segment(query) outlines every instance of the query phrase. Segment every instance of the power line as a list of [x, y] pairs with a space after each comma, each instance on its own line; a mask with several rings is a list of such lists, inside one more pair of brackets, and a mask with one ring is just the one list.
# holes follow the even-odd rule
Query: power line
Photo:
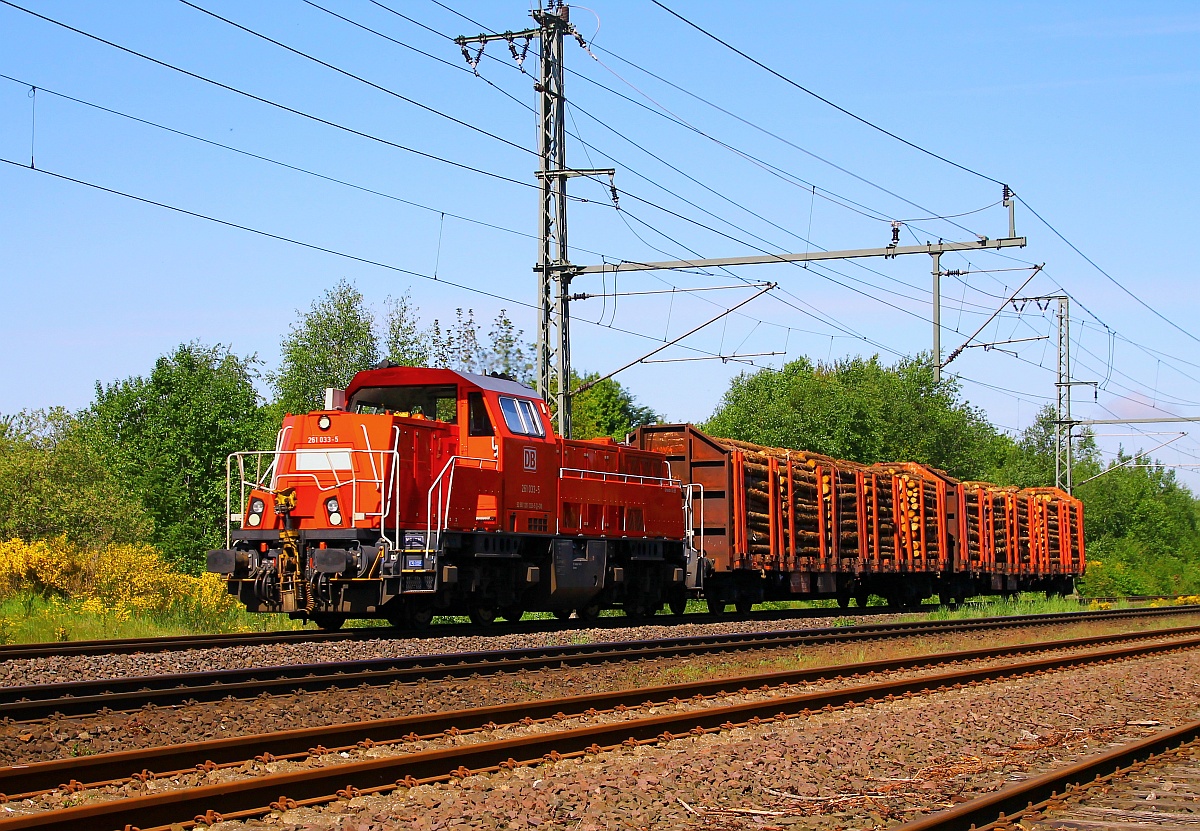
[[[647, 95], [599, 60], [591, 51], [592, 44], [584, 47], [594, 59], [610, 73], [653, 103], [651, 107], [583, 74], [566, 67], [566, 72], [654, 115], [686, 129], [751, 162], [791, 184], [798, 184], [814, 190], [821, 198], [873, 220], [885, 222], [893, 221], [893, 216], [817, 185], [767, 162], [761, 158], [727, 143], [681, 118]], [[801, 146], [727, 110], [712, 102], [602, 47], [595, 47], [723, 113], [831, 167], [879, 190], [915, 208], [933, 214], [932, 210], [912, 201]], [[368, 1], [434, 34], [452, 41], [450, 36], [397, 11], [376, 0]], [[952, 219], [986, 210], [989, 206], [957, 214], [931, 216], [900, 221], [907, 223]], [[494, 30], [436, 0], [430, 0], [442, 8], [495, 35]], [[954, 226], [974, 235], [972, 230], [958, 223], [949, 222]], [[501, 65], [510, 66], [506, 62], [496, 59]]]
[[956, 162], [906, 139], [848, 110], [768, 66], [674, 11], [657, 0], [650, 0], [656, 5], [689, 26], [783, 81], [848, 116], [914, 149], [970, 174], [1002, 186], [1004, 182]]
[[[812, 151], [790, 140], [699, 95], [608, 49], [592, 44], [593, 48], [603, 52], [725, 115], [808, 156], [884, 193], [906, 204], [931, 214], [936, 213], [874, 181]], [[628, 101], [651, 111], [747, 158], [762, 162], [759, 158], [733, 147], [675, 116], [635, 86], [601, 62], [609, 72], [664, 110], [666, 114], [658, 112], [615, 91], [597, 82], [591, 81]], [[810, 183], [804, 179], [779, 171], [819, 191], [818, 195], [843, 207], [855, 206], [879, 215], [880, 220], [891, 221], [894, 217], [830, 190]], [[965, 232], [975, 234], [973, 230], [951, 220], [987, 209], [983, 208], [958, 214], [940, 215], [904, 220], [897, 220], [905, 223], [943, 220]], [[780, 170], [773, 165], [768, 165], [775, 170]]]
[[301, 117], [378, 143], [457, 168], [527, 188], [536, 189], [537, 185], [455, 161], [352, 128], [271, 100], [207, 77], [121, 45], [88, 32], [18, 5], [8, 0], [0, 0], [0, 4], [4, 5], [118, 50], [170, 70], [258, 102]]
[[1200, 342], [1200, 337], [1186, 330], [1149, 305], [1094, 261], [1045, 219], [1022, 197], [1017, 197], [1034, 216], [1063, 242], [1095, 269], [1130, 297], [1161, 320], [1194, 341]]
[[187, 0], [178, 0], [182, 4], [262, 40], [338, 73], [435, 115], [528, 154], [537, 155], [536, 151], [430, 106], [408, 97], [396, 91], [309, 54], [209, 10]]
[[[650, 0], [656, 5], [692, 28], [713, 40], [781, 80], [858, 121], [910, 147], [963, 171], [994, 183], [1004, 185], [1001, 181], [950, 159], [904, 138], [852, 112], [786, 76], [664, 5], [660, 0]], [[1076, 253], [1133, 299], [1164, 322], [1193, 340], [1200, 342], [1200, 338], [1184, 329], [1148, 304], [1096, 263], [1037, 212], [1025, 199], [1021, 198], [1021, 202], [1044, 225]]]
[[[456, 70], [473, 74], [468, 68], [439, 57], [372, 28], [325, 7], [311, 0], [301, 0], [306, 4], [358, 28], [376, 35], [393, 43]], [[503, 95], [533, 113], [533, 108], [486, 78], [479, 77]], [[404, 17], [407, 21], [412, 19]]]
[[[536, 309], [535, 305], [480, 288], [363, 257], [256, 228], [136, 195], [42, 168], [32, 168], [25, 164], [0, 156], [0, 162], [22, 170], [54, 178], [158, 208], [311, 250], [370, 266], [442, 284], [476, 294], [527, 308]], [[712, 357], [755, 366], [754, 361], [724, 356], [691, 346], [677, 344], [682, 348]], [[659, 340], [644, 333], [612, 326], [606, 326], [611, 330], [653, 341]]]
[[[747, 207], [725, 196], [715, 189], [705, 184], [694, 177], [686, 173], [659, 156], [648, 150], [644, 146], [612, 128], [604, 119], [601, 119], [576, 104], [572, 107], [578, 109], [590, 118], [615, 133], [652, 158], [668, 167], [686, 178], [701, 187], [760, 220], [794, 237], [807, 244], [812, 245], [813, 243], [798, 234], [780, 226]], [[658, 188], [694, 208], [726, 224], [740, 232], [746, 234], [759, 241], [767, 245], [773, 245], [769, 241], [741, 226], [704, 208], [667, 187], [661, 184], [652, 178], [640, 172], [625, 163], [621, 165], [626, 169]], [[706, 134], [694, 127], [680, 120], [672, 115], [669, 119], [682, 126], [700, 134], [739, 155], [749, 158], [754, 158], [739, 150]], [[922, 292], [927, 292], [928, 290], [922, 288], [905, 282], [879, 271], [871, 268], [862, 263], [854, 262], [853, 264], [857, 267], [879, 276], [885, 279], [893, 281]], [[422, 27], [433, 33], [449, 40], [453, 40], [448, 36], [392, 9], [377, 0], [370, 0], [377, 6], [401, 17], [406, 20]], [[879, 291], [885, 291], [898, 297], [916, 302], [923, 302], [919, 299], [905, 294], [881, 287], [868, 281], [862, 281], [854, 280], [861, 283]], [[578, 128], [574, 136], [581, 144], [586, 149], [591, 149], [602, 153], [611, 160], [620, 164], [621, 163], [608, 153], [604, 153], [598, 148], [588, 142], [578, 135]], [[622, 190], [621, 192], [629, 196], [653, 207], [657, 207], [661, 210], [666, 210], [656, 203], [638, 197], [627, 191]], [[597, 84], [601, 87], [631, 102], [643, 107], [645, 106], [626, 97], [607, 87], [602, 84]], [[632, 217], [657, 233], [662, 233], [660, 230], [649, 224], [637, 217]], [[459, 15], [473, 24], [485, 29], [489, 28], [461, 14]], [[965, 215], [979, 212], [993, 205], [989, 205], [982, 208], [966, 212], [960, 215]], [[368, 27], [361, 27], [387, 39], [393, 40], [386, 35], [383, 35]], [[948, 219], [952, 217], [929, 217], [910, 221], [924, 221], [924, 219]], [[686, 221], [693, 222], [695, 221], [676, 213], [674, 215]], [[710, 230], [715, 230], [702, 223], [698, 223], [700, 226]], [[928, 210], [914, 203], [910, 202], [908, 203], [924, 210]], [[572, 72], [572, 74], [586, 79], [586, 76], [582, 76], [577, 73]], [[657, 115], [661, 115], [656, 110], [649, 110]], [[854, 279], [846, 275], [842, 275], [846, 279]], [[503, 65], [508, 66], [506, 62], [500, 61]], [[442, 6], [448, 10], [454, 11], [448, 7]], [[311, 0], [304, 0], [312, 5]], [[591, 81], [593, 84], [598, 82]], [[729, 237], [731, 240], [736, 238]], [[341, 18], [347, 20], [347, 18]], [[963, 229], [969, 231], [969, 229]]]
[[[64, 93], [36, 84], [37, 91], [84, 106], [231, 152], [356, 190], [465, 222], [535, 240], [536, 235], [454, 213], [321, 173], [210, 139]], [[23, 86], [34, 87], [31, 83], [0, 72], [0, 79], [8, 80]], [[580, 249], [599, 256], [605, 256], [600, 252]]]

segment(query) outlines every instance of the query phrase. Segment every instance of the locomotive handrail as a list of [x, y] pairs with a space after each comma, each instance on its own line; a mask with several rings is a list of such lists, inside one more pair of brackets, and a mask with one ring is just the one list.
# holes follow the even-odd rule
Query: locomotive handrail
[[600, 482], [615, 481], [630, 484], [648, 484], [658, 487], [681, 487], [681, 480], [671, 477], [657, 477], [635, 474], [576, 468], [567, 468], [560, 468], [560, 478], [573, 478], [567, 476], [568, 473], [579, 474], [578, 478], [585, 479], [598, 477]]
[[699, 547], [692, 546], [698, 553], [701, 558], [705, 557], [704, 544], [704, 485], [699, 483], [690, 483], [683, 486], [685, 497], [685, 533], [690, 542], [697, 536], [696, 531], [697, 526], [695, 522], [695, 492], [699, 492], [700, 519], [699, 526]]
[[[399, 516], [396, 517], [395, 541], [387, 537], [386, 518], [398, 501], [398, 470], [400, 459], [396, 449], [371, 449], [368, 442], [368, 448], [305, 448], [288, 450], [278, 449], [271, 451], [238, 451], [227, 456], [226, 519], [226, 546], [230, 547], [232, 540], [232, 524], [235, 519], [242, 521], [242, 513], [234, 514], [232, 508], [232, 488], [233, 460], [237, 461], [239, 485], [239, 507], [245, 504], [249, 490], [279, 491], [280, 480], [289, 479], [310, 480], [320, 493], [332, 491], [347, 485], [352, 486], [347, 528], [356, 528], [359, 521], [379, 517], [381, 535], [395, 546], [399, 544]], [[296, 457], [303, 453], [308, 456], [324, 456], [329, 468], [319, 471], [332, 475], [333, 484], [323, 485], [316, 471], [303, 471], [279, 472], [279, 460], [286, 456]], [[333, 454], [365, 454], [370, 461], [373, 478], [360, 476], [352, 463], [348, 470], [350, 476], [343, 478], [346, 468], [339, 469], [334, 466]], [[360, 512], [359, 482], [375, 486], [380, 497], [380, 511]], [[247, 478], [246, 461], [247, 457], [253, 457], [259, 462], [252, 478]], [[392, 457], [386, 480], [380, 470], [386, 457]], [[260, 461], [267, 456], [272, 456], [272, 462], [264, 469]]]
[[[448, 513], [453, 490], [454, 473], [460, 462], [476, 462], [475, 469], [484, 470], [498, 470], [498, 460], [455, 455], [448, 460], [432, 483], [428, 491], [426, 512], [427, 524], [425, 538], [426, 549], [431, 549], [430, 541], [433, 541], [432, 550], [440, 550], [440, 534], [444, 529], [444, 515]], [[437, 522], [435, 528], [433, 508], [433, 497], [435, 489], [438, 491], [437, 512]]]

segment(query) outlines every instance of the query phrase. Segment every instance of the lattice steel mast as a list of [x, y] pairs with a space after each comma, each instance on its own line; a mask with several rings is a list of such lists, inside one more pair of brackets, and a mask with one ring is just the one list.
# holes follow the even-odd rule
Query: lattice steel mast
[[567, 438], [571, 436], [571, 382], [569, 293], [571, 280], [577, 270], [570, 262], [567, 241], [567, 179], [577, 176], [614, 176], [613, 169], [571, 170], [566, 163], [565, 92], [563, 82], [563, 48], [565, 36], [576, 34], [569, 20], [569, 6], [552, 4], [547, 8], [534, 10], [530, 13], [539, 28], [517, 32], [456, 38], [473, 69], [479, 58], [479, 53], [473, 59], [467, 49], [467, 44], [478, 44], [481, 50], [489, 42], [501, 40], [508, 42], [516, 58], [515, 40], [538, 38], [541, 44], [539, 81], [534, 85], [540, 96], [538, 139], [540, 166], [536, 174], [539, 181], [539, 247], [536, 271], [539, 276], [537, 304], [539, 318], [536, 369], [536, 385], [539, 393], [549, 401], [553, 398], [558, 431]]

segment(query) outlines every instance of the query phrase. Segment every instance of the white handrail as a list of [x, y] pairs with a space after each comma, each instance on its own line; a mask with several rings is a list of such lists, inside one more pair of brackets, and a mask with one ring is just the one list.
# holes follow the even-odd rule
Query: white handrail
[[[381, 535], [398, 548], [399, 517], [397, 512], [395, 540], [388, 539], [385, 519], [390, 511], [399, 504], [399, 486], [398, 471], [400, 460], [398, 450], [380, 450], [337, 447], [266, 451], [241, 451], [227, 456], [227, 508], [226, 512], [227, 546], [232, 542], [232, 461], [237, 460], [240, 503], [245, 504], [249, 490], [279, 491], [280, 480], [295, 479], [310, 480], [322, 494], [350, 485], [352, 489], [347, 527], [357, 527], [356, 513], [363, 513], [364, 517], [379, 517]], [[295, 456], [300, 453], [324, 455], [329, 465], [328, 471], [318, 471], [332, 475], [333, 483], [325, 486], [315, 471], [295, 471], [280, 473], [278, 462], [284, 456]], [[358, 476], [353, 464], [349, 467], [350, 478], [343, 478], [344, 469], [335, 469], [331, 459], [333, 453], [344, 454], [366, 454], [371, 464], [372, 478]], [[361, 502], [359, 496], [360, 484], [369, 484], [378, 490], [380, 498], [380, 512], [358, 512]], [[253, 456], [258, 462], [253, 480], [246, 476], [245, 459]], [[390, 456], [392, 462], [389, 474], [390, 483], [385, 481], [379, 468], [386, 467], [384, 460]], [[260, 460], [269, 455], [273, 457], [271, 464], [263, 471]]]
[[[427, 494], [427, 523], [425, 539], [426, 548], [430, 549], [430, 540], [433, 540], [433, 550], [438, 550], [440, 546], [440, 534], [445, 528], [443, 518], [448, 512], [453, 489], [453, 481], [454, 471], [460, 461], [476, 461], [480, 470], [488, 469], [495, 470], [499, 468], [497, 460], [455, 455], [448, 460], [431, 485]], [[436, 532], [434, 526], [433, 497], [434, 489], [438, 490], [438, 507]], [[442, 485], [448, 471], [450, 475], [443, 494]]]
[[597, 478], [601, 481], [609, 481], [611, 476], [613, 481], [659, 487], [677, 487], [681, 485], [680, 480], [669, 477], [657, 477], [618, 472], [576, 468], [560, 468], [560, 478], [572, 478], [565, 475], [569, 473], [577, 474], [580, 479]]

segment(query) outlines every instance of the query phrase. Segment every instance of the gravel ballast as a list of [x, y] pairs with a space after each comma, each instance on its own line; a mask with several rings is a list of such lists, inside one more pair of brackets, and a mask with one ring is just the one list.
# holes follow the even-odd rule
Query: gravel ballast
[[298, 809], [243, 823], [219, 823], [217, 829], [276, 828], [288, 831], [379, 831], [398, 827], [420, 829], [570, 828], [579, 831], [630, 829], [805, 829], [878, 828], [1003, 787], [1007, 784], [1200, 716], [1200, 653], [1190, 652], [1090, 667], [927, 695], [704, 736], [491, 775], [476, 775], [448, 784], [427, 785], [335, 803], [320, 809]]

